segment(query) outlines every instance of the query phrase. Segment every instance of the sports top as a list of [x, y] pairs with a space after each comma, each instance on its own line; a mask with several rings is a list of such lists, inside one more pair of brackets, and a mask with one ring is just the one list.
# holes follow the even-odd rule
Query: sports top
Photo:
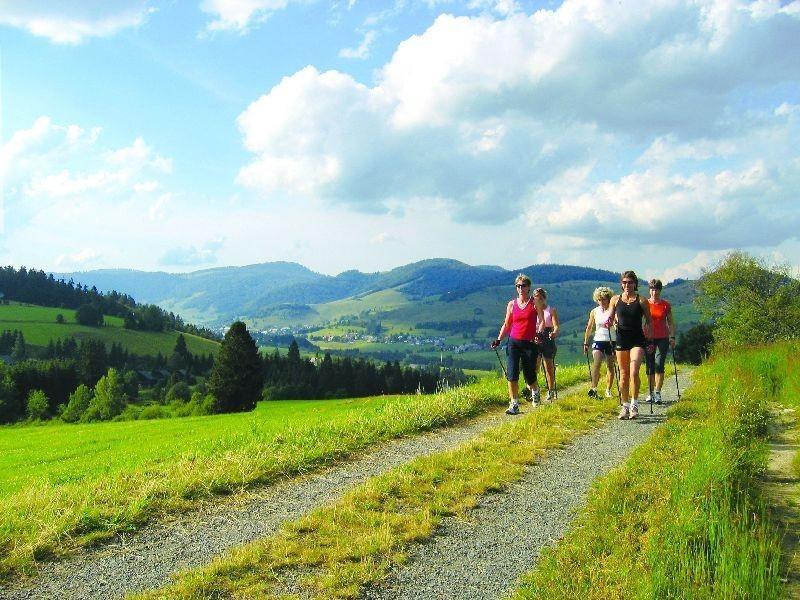
[[537, 328], [537, 313], [532, 297], [526, 304], [524, 308], [520, 308], [517, 299], [513, 300], [513, 306], [511, 316], [511, 328], [509, 334], [510, 337], [519, 340], [531, 341], [535, 339]]
[[667, 316], [670, 312], [671, 308], [671, 304], [667, 301], [662, 299], [656, 302], [649, 299], [650, 307], [650, 313], [652, 322], [653, 338], [657, 339], [669, 337], [669, 329], [667, 323]]
[[610, 341], [614, 338], [613, 333], [609, 328], [603, 325], [609, 318], [611, 313], [610, 306], [604, 311], [601, 306], [597, 306], [592, 312], [594, 316], [595, 327], [595, 331], [593, 339], [595, 341]]
[[635, 301], [629, 304], [623, 301], [620, 295], [616, 308], [617, 326], [620, 333], [633, 334], [642, 334], [642, 321], [644, 314], [640, 301], [640, 297], [637, 293]]
[[551, 307], [549, 305], [543, 309], [544, 327], [548, 328], [552, 328], [554, 327]]

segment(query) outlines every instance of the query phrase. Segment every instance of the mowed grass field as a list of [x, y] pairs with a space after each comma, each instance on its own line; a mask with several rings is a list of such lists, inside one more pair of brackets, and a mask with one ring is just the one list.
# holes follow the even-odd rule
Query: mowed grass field
[[[130, 352], [140, 355], [155, 355], [159, 353], [168, 356], [172, 353], [179, 333], [174, 331], [152, 332], [130, 330], [123, 328], [123, 318], [105, 316], [105, 327], [89, 327], [78, 324], [75, 319], [75, 311], [71, 309], [45, 307], [34, 305], [11, 303], [7, 305], [0, 305], [0, 330], [20, 330], [24, 335], [26, 344], [45, 348], [50, 341], [63, 340], [73, 337], [77, 340], [88, 337], [101, 339], [109, 348], [113, 342], [120, 344]], [[219, 343], [189, 334], [184, 334], [188, 350], [194, 354], [216, 354]], [[56, 323], [57, 314], [63, 315], [65, 322], [61, 324]]]

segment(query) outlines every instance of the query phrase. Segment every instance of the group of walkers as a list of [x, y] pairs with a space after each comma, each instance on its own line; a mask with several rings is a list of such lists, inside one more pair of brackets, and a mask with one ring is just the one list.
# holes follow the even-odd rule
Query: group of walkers
[[[634, 271], [625, 271], [620, 278], [621, 293], [615, 295], [609, 287], [602, 286], [595, 289], [592, 298], [598, 304], [589, 314], [584, 336], [583, 350], [587, 357], [590, 349], [592, 354], [590, 369], [591, 386], [588, 393], [590, 397], [597, 397], [601, 365], [605, 360], [607, 367], [605, 397], [612, 397], [612, 387], [618, 370], [617, 388], [621, 404], [619, 419], [634, 419], [639, 415], [640, 365], [646, 361], [650, 392], [647, 401], [661, 404], [667, 354], [675, 345], [675, 324], [670, 303], [661, 298], [662, 282], [656, 278], [649, 281], [649, 299], [638, 293], [639, 280]], [[520, 367], [527, 385], [525, 390], [534, 406], [541, 401], [537, 375], [540, 364], [544, 364], [547, 393], [546, 400], [551, 401], [557, 397], [555, 362], [556, 346], [555, 341], [559, 333], [559, 321], [556, 309], [547, 304], [547, 292], [542, 288], [536, 288], [531, 295], [532, 279], [521, 273], [515, 280], [517, 297], [508, 303], [504, 321], [491, 347], [496, 350], [508, 335], [506, 373], [510, 401], [506, 414], [519, 414], [520, 398], [519, 379]]]

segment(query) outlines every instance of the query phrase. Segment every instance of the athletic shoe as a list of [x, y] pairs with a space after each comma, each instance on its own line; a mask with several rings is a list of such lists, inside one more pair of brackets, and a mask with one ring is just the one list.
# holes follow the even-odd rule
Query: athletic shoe
[[648, 394], [646, 398], [645, 402], [650, 402], [654, 399], [652, 395], [650, 394]]
[[630, 412], [629, 417], [630, 419], [634, 419], [639, 416], [638, 406], [637, 404], [632, 404], [630, 408]]
[[662, 402], [662, 396], [660, 391], [656, 391], [655, 394], [655, 398], [654, 400], [655, 404], [661, 404]]
[[527, 400], [531, 400], [531, 393], [530, 389], [526, 387], [521, 390], [521, 397]]
[[598, 394], [596, 389], [593, 388], [588, 391], [588, 396], [591, 398], [595, 398], [599, 395]]
[[546, 399], [548, 402], [552, 402], [555, 398], [555, 392], [552, 390], [548, 390], [546, 397]]
[[611, 390], [610, 389], [606, 389], [605, 392], [605, 397], [607, 398], [611, 398], [612, 396]]
[[519, 414], [519, 406], [518, 402], [514, 401], [511, 401], [509, 405], [508, 409], [506, 409], [505, 413], [509, 415], [515, 415]]
[[535, 404], [541, 400], [540, 396], [540, 392], [537, 388], [537, 390], [532, 391], [531, 400], [531, 402]]
[[621, 420], [625, 420], [629, 419], [629, 408], [623, 405], [621, 408], [618, 418], [619, 419]]

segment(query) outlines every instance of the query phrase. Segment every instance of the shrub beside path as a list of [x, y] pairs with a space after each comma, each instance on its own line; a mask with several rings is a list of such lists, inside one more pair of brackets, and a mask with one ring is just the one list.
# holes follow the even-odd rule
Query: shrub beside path
[[[89, 550], [62, 561], [41, 564], [35, 578], [0, 589], [1, 599], [70, 598], [114, 598], [168, 584], [171, 573], [207, 564], [214, 557], [242, 544], [274, 534], [280, 526], [336, 499], [357, 484], [417, 458], [451, 449], [510, 418], [497, 409], [465, 424], [384, 443], [359, 458], [313, 474], [237, 495], [227, 500], [206, 503], [199, 509], [168, 522], [153, 525], [94, 550]], [[569, 524], [573, 509], [581, 503], [593, 479], [624, 460], [631, 449], [643, 441], [663, 419], [664, 408], [656, 406], [652, 417], [644, 404], [639, 420], [628, 423], [612, 421], [561, 450], [555, 451], [526, 471], [524, 478], [505, 492], [485, 497], [478, 509], [471, 512], [469, 521], [446, 520], [446, 526], [430, 543], [419, 546], [406, 565], [396, 570], [384, 583], [365, 592], [368, 598], [438, 597], [445, 598], [493, 598], [513, 586], [519, 574], [529, 569], [542, 546], [559, 538]], [[682, 376], [682, 388], [689, 381]]]

